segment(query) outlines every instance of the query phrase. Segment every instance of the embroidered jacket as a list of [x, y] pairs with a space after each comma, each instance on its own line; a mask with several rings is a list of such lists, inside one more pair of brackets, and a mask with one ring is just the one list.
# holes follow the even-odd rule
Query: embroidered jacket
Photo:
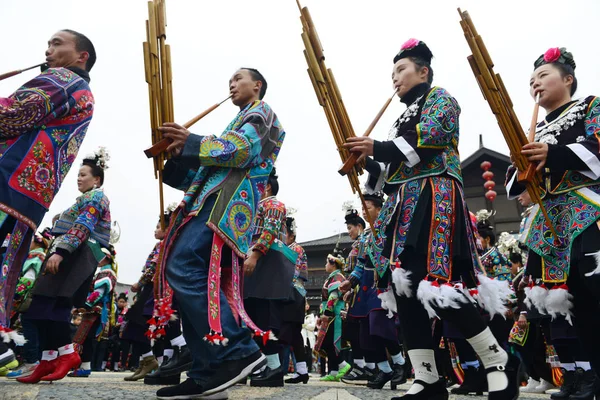
[[[379, 164], [370, 163], [373, 167], [368, 168], [371, 175], [366, 186], [374, 191], [383, 190], [388, 194], [396, 190], [399, 184], [420, 178], [445, 174], [454, 178], [462, 184], [462, 180], [458, 148], [459, 134], [459, 122], [460, 108], [457, 102], [445, 89], [437, 87], [430, 88], [428, 84], [422, 84], [412, 89], [417, 93], [421, 93], [408, 107], [392, 127], [389, 133], [388, 142], [375, 142], [374, 149], [374, 158]], [[392, 152], [389, 147], [395, 147]], [[384, 145], [389, 146], [387, 150]]]
[[324, 283], [322, 290], [322, 302], [320, 308], [320, 314], [330, 317], [339, 317], [341, 311], [344, 307], [345, 303], [342, 299], [342, 294], [339, 288], [344, 281], [344, 276], [341, 271], [336, 269], [328, 277]]
[[50, 253], [56, 252], [64, 256], [74, 252], [80, 245], [88, 240], [93, 240], [97, 242], [102, 246], [108, 248], [109, 246], [111, 224], [110, 205], [109, 201], [102, 189], [92, 189], [78, 197], [75, 204], [61, 214], [52, 229], [52, 233], [57, 236], [52, 245], [52, 249]]
[[156, 243], [153, 249], [149, 255], [146, 261], [142, 270], [142, 274], [138, 282], [140, 286], [143, 286], [154, 281], [154, 278], [156, 270], [156, 266], [158, 262], [158, 259], [160, 248], [162, 241]]
[[308, 268], [306, 252], [304, 250], [297, 242], [292, 242], [288, 247], [297, 253], [298, 257], [296, 263], [296, 267], [294, 276], [293, 283], [292, 283], [295, 288], [302, 296], [306, 296], [306, 290], [304, 285], [308, 280]]
[[481, 257], [481, 263], [485, 270], [487, 276], [493, 279], [497, 279], [503, 281], [511, 281], [512, 279], [511, 269], [508, 262], [504, 256], [498, 251], [497, 247], [494, 246], [487, 250]]
[[79, 69], [51, 68], [27, 83], [7, 98], [0, 98], [0, 189], [0, 210], [36, 229], [43, 218], [76, 157], [92, 117], [94, 106], [94, 100], [88, 84], [89, 74]]
[[360, 242], [361, 242], [364, 233], [360, 233], [356, 240], [352, 243], [350, 251], [346, 259], [346, 263], [344, 269], [344, 273], [351, 273], [354, 269], [357, 263], [358, 259]]
[[[431, 190], [432, 198], [431, 236], [427, 264], [429, 278], [448, 282], [453, 279], [453, 260], [451, 255], [457, 207], [461, 207], [470, 247], [474, 271], [481, 270], [474, 240], [474, 234], [464, 196], [458, 149], [460, 108], [457, 102], [446, 90], [423, 83], [414, 87], [402, 99], [409, 106], [391, 128], [388, 142], [374, 141], [373, 159], [368, 158], [366, 167], [369, 173], [366, 189], [376, 191], [383, 189], [388, 196], [374, 224], [374, 238], [371, 243], [369, 252], [374, 266], [380, 278], [390, 271], [390, 261], [384, 253], [386, 240], [392, 240], [393, 262], [403, 252], [406, 240], [421, 193], [427, 188]], [[389, 225], [394, 226], [393, 237], [387, 239]], [[456, 198], [461, 199], [460, 203], [454, 204]]]
[[254, 223], [255, 230], [253, 235], [252, 250], [256, 250], [265, 255], [268, 251], [275, 240], [284, 241], [284, 233], [282, 227], [284, 226], [286, 217], [286, 209], [284, 204], [273, 196], [260, 200], [258, 207], [258, 211]]
[[345, 303], [342, 299], [342, 294], [339, 288], [341, 284], [345, 279], [341, 271], [336, 269], [327, 278], [322, 289], [322, 303], [320, 309], [320, 315], [326, 317], [322, 324], [326, 324], [326, 329], [321, 328], [319, 332], [318, 344], [314, 347], [320, 349], [325, 338], [326, 334], [329, 329], [333, 329], [333, 344], [338, 355], [342, 348], [342, 324], [341, 311], [345, 308]]
[[206, 198], [214, 193], [218, 193], [218, 199], [212, 211], [208, 226], [226, 242], [236, 253], [239, 257], [244, 257], [248, 251], [253, 231], [252, 227], [257, 211], [259, 201], [284, 139], [285, 133], [275, 114], [264, 101], [256, 101], [243, 108], [220, 136], [206, 136], [190, 135], [181, 156], [168, 162], [165, 166], [165, 183], [186, 192], [179, 209], [175, 213], [167, 239], [167, 250], [171, 244], [174, 232], [183, 224], [201, 210]]
[[354, 286], [359, 284], [363, 275], [366, 262], [367, 262], [367, 250], [372, 239], [372, 233], [370, 229], [366, 229], [357, 239], [352, 245], [351, 251], [348, 257], [348, 264], [352, 264], [352, 269], [350, 269], [350, 274], [349, 278]]
[[[600, 153], [599, 149], [600, 137], [600, 97], [589, 96], [583, 99], [571, 102], [548, 115], [536, 128], [535, 141], [548, 144], [549, 148], [546, 166], [545, 166], [543, 194], [560, 194], [576, 189], [600, 185]], [[524, 190], [524, 186], [517, 183], [514, 167], [510, 167], [507, 176], [510, 198], [516, 197]]]
[[[547, 115], [536, 127], [536, 141], [548, 143], [548, 153], [543, 175], [543, 204], [547, 211], [558, 237], [552, 234], [539, 207], [533, 207], [530, 220], [524, 227], [523, 234], [526, 246], [542, 258], [542, 281], [549, 283], [567, 282], [570, 267], [572, 246], [575, 239], [600, 218], [600, 99], [591, 95], [583, 99], [568, 103]], [[526, 189], [516, 181], [515, 169], [510, 167], [507, 176], [507, 190], [510, 199], [517, 196]]]

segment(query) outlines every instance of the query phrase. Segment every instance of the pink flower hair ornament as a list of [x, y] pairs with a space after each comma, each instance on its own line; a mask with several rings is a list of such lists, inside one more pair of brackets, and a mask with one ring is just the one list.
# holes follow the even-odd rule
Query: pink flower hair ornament
[[562, 47], [554, 47], [547, 50], [544, 54], [540, 55], [534, 63], [534, 70], [545, 64], [558, 63], [569, 66], [575, 71], [576, 65], [572, 53], [568, 52], [566, 48]]

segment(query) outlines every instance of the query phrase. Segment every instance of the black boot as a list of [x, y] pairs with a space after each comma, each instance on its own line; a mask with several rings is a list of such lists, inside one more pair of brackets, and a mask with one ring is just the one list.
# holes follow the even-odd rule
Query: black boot
[[577, 368], [580, 378], [578, 382], [578, 387], [576, 392], [569, 397], [569, 400], [594, 400], [594, 398], [599, 389], [600, 381], [593, 370], [584, 371], [579, 368]]
[[506, 388], [500, 391], [489, 392], [488, 396], [488, 400], [514, 400], [518, 399], [520, 391], [519, 372], [521, 365], [519, 358], [509, 353], [508, 354], [508, 361], [505, 367], [494, 367], [485, 369], [486, 374], [489, 374], [493, 372], [500, 371], [504, 372], [507, 378], [508, 383]]
[[416, 394], [406, 394], [402, 396], [397, 397], [393, 397], [392, 400], [448, 400], [448, 392], [446, 388], [446, 384], [445, 380], [441, 379], [434, 383], [430, 384], [420, 380], [416, 379], [413, 381], [413, 385], [418, 384], [424, 387], [424, 389]]
[[387, 373], [380, 370], [379, 370], [378, 374], [371, 380], [368, 381], [367, 386], [368, 388], [375, 389], [382, 389], [385, 385], [386, 383], [391, 381], [393, 377], [394, 373], [393, 371]]
[[161, 376], [168, 377], [168, 376], [177, 375], [190, 370], [192, 366], [192, 357], [188, 347], [186, 345], [181, 347], [175, 347], [173, 356], [165, 366], [161, 367]]
[[290, 384], [295, 384], [300, 383], [307, 384], [309, 380], [309, 375], [308, 373], [306, 374], [297, 374], [297, 376], [293, 378], [289, 378], [284, 381], [285, 383]]
[[282, 366], [276, 369], [272, 369], [267, 366], [263, 371], [258, 374], [254, 374], [250, 376], [250, 386], [255, 387], [279, 387], [284, 386]]
[[403, 384], [407, 382], [407, 372], [404, 365], [397, 364], [393, 364], [392, 366], [393, 370], [393, 375], [390, 384], [391, 384], [391, 388], [392, 390], [396, 390], [398, 386]]
[[578, 382], [580, 379], [580, 373], [578, 374], [577, 372], [583, 372], [582, 370], [578, 371], [567, 371], [561, 367], [561, 369], [563, 376], [563, 384], [560, 388], [560, 391], [556, 393], [552, 393], [550, 397], [553, 400], [568, 400], [572, 394], [576, 392], [578, 388]]
[[480, 374], [478, 368], [469, 367], [464, 370], [464, 380], [462, 384], [457, 388], [450, 389], [452, 394], [458, 394], [462, 395], [475, 394], [479, 396], [483, 396], [484, 388], [483, 384], [486, 380], [485, 375]]
[[163, 357], [163, 361], [157, 370], [149, 374], [144, 377], [144, 384], [151, 385], [162, 385], [160, 386], [176, 385], [180, 383], [180, 374], [165, 377], [162, 373], [164, 366], [168, 364], [171, 358], [167, 357]]

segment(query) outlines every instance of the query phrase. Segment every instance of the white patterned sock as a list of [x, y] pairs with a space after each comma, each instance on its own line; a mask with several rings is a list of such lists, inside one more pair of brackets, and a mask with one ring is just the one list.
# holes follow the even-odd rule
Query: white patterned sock
[[64, 346], [58, 348], [58, 351], [60, 356], [67, 355], [73, 353], [74, 353], [74, 349], [73, 344], [68, 344]]
[[42, 361], [51, 361], [57, 358], [58, 356], [58, 352], [55, 350], [50, 350], [48, 351], [43, 351], [42, 356]]
[[[485, 369], [496, 367], [504, 367], [508, 362], [508, 354], [504, 351], [495, 338], [489, 328], [487, 328], [472, 338], [467, 339], [479, 357]], [[508, 385], [508, 379], [505, 371], [497, 370], [487, 374], [488, 386], [489, 391], [492, 392], [504, 390]]]
[[[439, 377], [435, 360], [434, 351], [430, 349], [416, 349], [407, 351], [415, 373], [415, 380], [420, 380], [428, 384], [432, 384], [438, 381]], [[413, 383], [407, 394], [416, 394], [422, 391], [424, 387], [417, 383]]]

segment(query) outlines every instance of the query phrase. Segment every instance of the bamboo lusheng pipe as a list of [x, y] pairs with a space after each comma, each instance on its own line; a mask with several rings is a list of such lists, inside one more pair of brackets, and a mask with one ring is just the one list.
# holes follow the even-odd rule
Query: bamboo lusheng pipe
[[[465, 38], [473, 54], [467, 58], [482, 92], [496, 118], [517, 168], [517, 180], [526, 186], [528, 192], [533, 202], [538, 204], [544, 216], [546, 225], [558, 241], [558, 237], [541, 199], [541, 190], [542, 182], [540, 176], [536, 171], [536, 165], [530, 162], [521, 152], [522, 147], [529, 142], [522, 128], [514, 111], [510, 97], [507, 92], [501, 77], [493, 71], [493, 62], [481, 37], [478, 33], [468, 13], [462, 12], [459, 7], [458, 11], [461, 18], [460, 24], [463, 30]], [[538, 112], [536, 107], [534, 113]], [[533, 117], [537, 120], [537, 116]]]
[[[311, 16], [307, 8], [301, 6], [299, 0], [295, 0], [301, 15], [302, 32], [301, 36], [305, 49], [304, 53], [308, 67], [308, 74], [319, 104], [323, 109], [342, 162], [346, 162], [352, 155], [342, 146], [348, 138], [356, 136], [336, 82], [331, 70], [326, 67], [322, 45], [316, 30]], [[361, 165], [354, 165], [346, 175], [350, 184], [353, 193], [358, 193], [362, 206], [367, 208], [362, 194], [358, 177], [363, 172]], [[369, 224], [373, 230], [373, 223], [368, 216]]]
[[46, 64], [46, 62], [44, 62], [33, 66], [22, 69], [11, 71], [0, 75], [0, 81], [19, 74], [26, 71], [33, 69], [37, 67], [40, 67]]
[[[144, 152], [148, 158], [156, 157], [161, 154], [165, 152], [167, 148], [172, 142], [170, 139], [164, 138], [154, 145], [148, 149], [144, 151]], [[232, 94], [230, 96], [199, 114], [181, 126], [188, 129], [197, 122], [213, 111], [221, 105], [232, 97]]]
[[539, 113], [539, 96], [540, 98], [539, 92], [536, 96], [535, 102], [534, 109], [530, 126], [529, 135], [529, 142], [534, 142], [535, 140], [535, 136], [537, 125]]
[[[158, 128], [166, 122], [172, 122], [174, 113], [172, 95], [170, 49], [166, 42], [166, 9], [164, 0], [153, 0], [148, 2], [148, 18], [146, 25], [147, 40], [143, 43], [144, 55], [145, 77], [148, 88], [152, 143], [156, 144], [162, 140], [162, 134]], [[159, 184], [160, 226], [165, 229], [164, 212], [163, 179], [163, 173], [165, 158], [165, 154], [159, 153], [154, 159], [154, 172]]]
[[[379, 121], [393, 99], [397, 93], [397, 89], [390, 98], [386, 101], [384, 105], [379, 111], [375, 118], [371, 123], [365, 132], [363, 136], [368, 137], [371, 133]], [[342, 175], [348, 174], [354, 167], [360, 155], [356, 153], [351, 153], [351, 154], [347, 161], [343, 165], [338, 172]]]

